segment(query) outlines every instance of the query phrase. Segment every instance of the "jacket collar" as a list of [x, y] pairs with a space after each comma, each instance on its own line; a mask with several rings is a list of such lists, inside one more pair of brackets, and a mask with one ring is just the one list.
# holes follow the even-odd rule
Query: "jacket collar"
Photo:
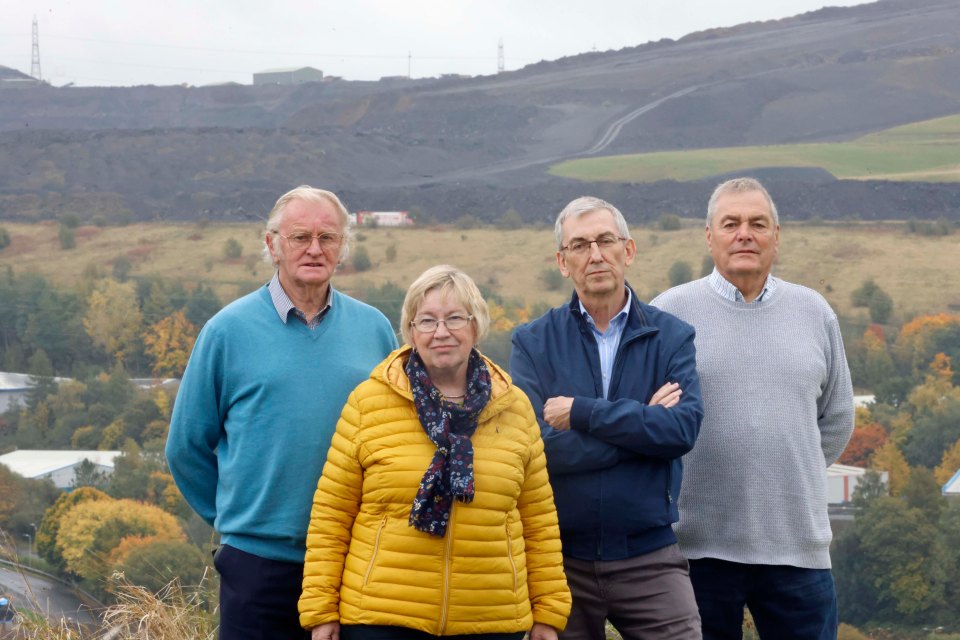
[[[630, 302], [626, 325], [624, 329], [623, 338], [638, 336], [658, 332], [659, 328], [649, 323], [641, 302], [635, 292], [627, 282], [625, 286], [630, 292]], [[568, 307], [571, 313], [576, 320], [581, 332], [589, 332], [588, 323], [580, 309], [580, 302], [577, 292], [573, 291]]]
[[[373, 371], [370, 377], [387, 385], [404, 398], [413, 400], [410, 384], [404, 368], [412, 350], [411, 345], [404, 345], [390, 354]], [[491, 399], [478, 418], [482, 421], [498, 414], [508, 407], [514, 401], [509, 392], [512, 382], [510, 375], [481, 353], [483, 359], [490, 372], [491, 380]]]

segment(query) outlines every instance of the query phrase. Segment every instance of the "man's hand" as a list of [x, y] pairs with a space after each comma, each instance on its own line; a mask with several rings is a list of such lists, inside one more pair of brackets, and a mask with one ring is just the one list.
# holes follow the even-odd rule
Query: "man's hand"
[[320, 625], [311, 629], [311, 640], [339, 640], [339, 636], [340, 626], [339, 622], [328, 622]]
[[672, 382], [668, 382], [655, 392], [648, 403], [649, 406], [660, 405], [667, 408], [675, 406], [679, 402], [682, 391], [678, 383]]
[[558, 640], [558, 635], [556, 629], [548, 625], [541, 623], [534, 623], [529, 633], [529, 640]]
[[544, 406], [543, 413], [544, 420], [553, 428], [559, 430], [570, 430], [570, 414], [573, 402], [573, 397], [552, 397], [547, 400]]

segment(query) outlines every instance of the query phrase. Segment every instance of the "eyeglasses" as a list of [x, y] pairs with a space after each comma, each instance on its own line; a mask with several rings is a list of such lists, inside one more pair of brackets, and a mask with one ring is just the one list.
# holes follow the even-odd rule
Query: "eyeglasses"
[[605, 233], [593, 240], [584, 239], [580, 238], [572, 240], [568, 245], [561, 247], [561, 251], [568, 251], [575, 255], [582, 255], [588, 253], [591, 248], [591, 244], [595, 243], [601, 252], [610, 250], [620, 242], [624, 242], [628, 239], [609, 233]]
[[305, 249], [311, 245], [315, 238], [318, 242], [321, 250], [326, 251], [332, 250], [339, 247], [344, 239], [343, 235], [335, 233], [325, 232], [317, 234], [311, 234], [304, 232], [294, 232], [288, 235], [282, 234], [275, 230], [274, 233], [286, 239], [291, 248], [295, 250], [301, 250]]
[[472, 315], [463, 316], [461, 315], [453, 315], [444, 319], [440, 319], [429, 317], [424, 317], [410, 322], [410, 326], [415, 328], [422, 333], [434, 333], [438, 328], [440, 323], [444, 324], [448, 331], [454, 331], [465, 328], [472, 319]]

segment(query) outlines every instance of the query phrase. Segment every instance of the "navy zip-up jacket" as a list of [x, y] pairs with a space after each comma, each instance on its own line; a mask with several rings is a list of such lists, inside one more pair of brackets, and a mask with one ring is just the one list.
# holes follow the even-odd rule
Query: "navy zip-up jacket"
[[[676, 542], [671, 526], [678, 518], [676, 499], [679, 494], [682, 472], [681, 457], [693, 448], [704, 412], [696, 368], [693, 327], [670, 314], [640, 302], [631, 289], [631, 305], [613, 367], [608, 399], [604, 399], [598, 347], [575, 292], [569, 304], [553, 309], [535, 321], [517, 328], [512, 339], [511, 378], [528, 395], [540, 422], [559, 519], [564, 554], [582, 560], [616, 560], [634, 557]], [[558, 396], [573, 397], [569, 431], [555, 430], [542, 420], [545, 400]], [[667, 382], [679, 382], [682, 393], [679, 403], [671, 408], [647, 405], [653, 394]]]

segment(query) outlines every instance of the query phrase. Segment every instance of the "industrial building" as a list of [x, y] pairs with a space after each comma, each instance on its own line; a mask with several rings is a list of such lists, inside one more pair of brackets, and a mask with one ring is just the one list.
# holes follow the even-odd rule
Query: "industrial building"
[[323, 71], [311, 67], [301, 67], [297, 68], [274, 69], [258, 72], [253, 74], [253, 85], [293, 85], [311, 82], [320, 82], [324, 80]]
[[14, 472], [25, 478], [34, 479], [50, 478], [58, 489], [68, 489], [72, 487], [76, 474], [76, 470], [83, 461], [87, 460], [95, 466], [95, 470], [106, 475], [111, 475], [114, 470], [114, 460], [123, 452], [115, 451], [81, 450], [77, 451], [61, 450], [17, 450], [0, 456], [0, 462]]

